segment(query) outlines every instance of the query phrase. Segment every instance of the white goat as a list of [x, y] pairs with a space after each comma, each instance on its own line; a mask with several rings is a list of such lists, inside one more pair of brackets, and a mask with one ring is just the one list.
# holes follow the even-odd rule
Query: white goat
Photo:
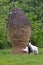
[[28, 48], [27, 46], [25, 49], [22, 50], [28, 54]]
[[37, 54], [38, 54], [38, 47], [33, 45], [30, 43], [29, 43], [29, 47], [27, 46], [25, 49], [22, 50], [28, 54], [29, 52], [29, 48], [30, 47], [31, 50], [30, 53], [31, 53], [32, 50], [32, 53]]
[[38, 54], [38, 47], [33, 45], [30, 43], [29, 44], [29, 45], [31, 48], [34, 54]]

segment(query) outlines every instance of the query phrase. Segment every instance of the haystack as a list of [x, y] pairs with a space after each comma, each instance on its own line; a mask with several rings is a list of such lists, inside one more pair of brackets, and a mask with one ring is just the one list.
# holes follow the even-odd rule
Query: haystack
[[8, 18], [7, 27], [7, 31], [10, 41], [12, 45], [12, 53], [17, 54], [24, 54], [23, 50], [22, 49], [26, 47], [30, 39], [31, 31], [31, 27], [29, 22], [27, 18], [22, 10], [14, 6], [12, 10], [10, 12]]

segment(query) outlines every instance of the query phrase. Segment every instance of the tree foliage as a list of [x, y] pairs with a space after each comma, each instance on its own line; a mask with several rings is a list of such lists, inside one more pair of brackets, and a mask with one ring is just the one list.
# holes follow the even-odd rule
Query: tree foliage
[[[35, 45], [40, 46], [38, 47], [43, 47], [43, 0], [16, 0], [16, 3], [15, 3], [17, 7], [23, 8], [21, 9], [23, 10], [30, 21], [31, 25], [32, 33], [31, 38], [31, 42]], [[14, 4], [13, 0], [0, 0], [0, 48], [5, 48], [9, 47], [9, 44], [7, 38], [6, 30], [6, 26], [8, 15], [10, 10]]]
[[1, 49], [4, 48], [10, 47], [9, 46], [7, 38], [6, 25], [8, 17], [9, 12], [11, 8], [13, 5], [13, 3], [11, 1], [7, 0], [0, 0], [0, 47]]

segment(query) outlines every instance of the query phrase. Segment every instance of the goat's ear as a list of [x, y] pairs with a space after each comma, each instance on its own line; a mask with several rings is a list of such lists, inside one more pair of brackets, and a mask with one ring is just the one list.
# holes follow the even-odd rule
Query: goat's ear
[[31, 43], [28, 44], [31, 45]]

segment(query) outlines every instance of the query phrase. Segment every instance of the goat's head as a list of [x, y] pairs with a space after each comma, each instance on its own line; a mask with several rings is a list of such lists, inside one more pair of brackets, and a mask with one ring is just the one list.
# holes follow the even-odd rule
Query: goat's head
[[31, 43], [31, 41], [29, 44], [30, 47]]

